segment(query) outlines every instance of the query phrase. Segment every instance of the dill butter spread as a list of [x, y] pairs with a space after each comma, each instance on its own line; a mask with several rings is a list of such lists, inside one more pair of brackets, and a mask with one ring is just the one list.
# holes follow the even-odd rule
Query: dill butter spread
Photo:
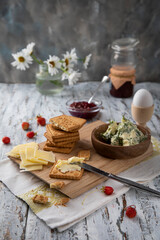
[[123, 117], [121, 121], [122, 122], [118, 124], [114, 121], [110, 121], [110, 123], [107, 129], [102, 135], [103, 139], [108, 143], [112, 145], [125, 146], [129, 146], [138, 144], [142, 141], [146, 139], [146, 137], [137, 127], [137, 126], [125, 118]]
[[84, 158], [74, 157], [72, 157], [67, 160], [58, 160], [56, 166], [56, 168], [60, 170], [63, 173], [65, 173], [69, 171], [80, 171], [81, 169], [81, 167], [75, 164], [74, 163], [73, 165], [69, 163], [80, 162], [81, 164], [84, 160]]

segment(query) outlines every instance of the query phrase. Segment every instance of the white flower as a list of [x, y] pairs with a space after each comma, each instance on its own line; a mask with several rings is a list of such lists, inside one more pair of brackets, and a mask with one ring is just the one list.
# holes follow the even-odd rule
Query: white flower
[[62, 68], [61, 67], [60, 59], [56, 56], [49, 56], [49, 59], [46, 59], [48, 60], [44, 62], [48, 65], [48, 71], [52, 76], [58, 73], [58, 69]]
[[77, 55], [75, 51], [75, 48], [74, 48], [70, 51], [72, 52], [68, 52], [67, 50], [66, 54], [63, 54], [64, 58], [61, 60], [65, 63], [63, 63], [63, 67], [68, 70], [68, 69], [72, 69], [74, 67], [74, 63], [76, 64], [78, 59]]
[[81, 73], [74, 71], [68, 76], [68, 81], [69, 85], [73, 85], [74, 84], [78, 81], [81, 76]]
[[62, 81], [68, 79], [69, 75], [74, 71], [71, 69], [66, 70], [68, 71], [63, 72], [62, 77], [61, 75], [61, 79]]
[[29, 44], [28, 44], [26, 48], [22, 50], [26, 55], [31, 55], [33, 53], [33, 49], [35, 45], [35, 43], [33, 42]]
[[27, 70], [25, 69], [29, 68], [29, 64], [33, 64], [32, 63], [33, 60], [31, 56], [27, 55], [22, 51], [15, 54], [12, 54], [12, 55], [15, 60], [15, 61], [10, 64], [18, 69], [23, 70]]
[[90, 55], [86, 56], [83, 64], [84, 64], [84, 68], [87, 69], [89, 62], [91, 58], [92, 54], [88, 54]]
[[71, 60], [72, 62], [77, 63], [78, 58], [76, 52], [76, 50], [77, 49], [73, 48], [70, 53]]

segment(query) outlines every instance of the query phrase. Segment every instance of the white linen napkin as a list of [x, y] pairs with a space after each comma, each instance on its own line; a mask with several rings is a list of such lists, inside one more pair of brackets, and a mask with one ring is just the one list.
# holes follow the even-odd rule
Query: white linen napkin
[[[110, 179], [87, 192], [76, 198], [69, 201], [66, 206], [56, 206], [52, 204], [46, 207], [37, 207], [37, 205], [33, 204], [32, 197], [35, 193], [45, 193], [53, 203], [59, 197], [57, 193], [53, 194], [53, 190], [47, 186], [41, 181], [30, 173], [26, 172], [21, 173], [18, 166], [9, 159], [5, 159], [0, 162], [0, 180], [17, 196], [26, 201], [31, 208], [36, 214], [39, 218], [46, 222], [47, 225], [52, 228], [57, 228], [60, 232], [65, 230], [87, 216], [94, 212], [98, 209], [104, 206], [109, 202], [123, 194], [127, 192], [129, 188], [115, 181]], [[160, 162], [159, 158], [160, 152], [160, 144], [157, 140], [152, 138], [153, 142], [154, 152], [153, 157], [151, 157], [137, 165], [118, 175], [135, 181], [137, 181], [145, 183], [151, 180], [160, 174]], [[101, 187], [105, 185], [111, 186], [114, 188], [114, 192], [112, 195], [108, 196], [101, 192]]]

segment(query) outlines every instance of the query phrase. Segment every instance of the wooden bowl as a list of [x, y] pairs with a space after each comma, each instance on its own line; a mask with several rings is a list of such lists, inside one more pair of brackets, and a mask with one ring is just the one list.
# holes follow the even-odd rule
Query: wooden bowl
[[128, 146], [118, 146], [112, 145], [105, 143], [105, 142], [101, 136], [101, 133], [104, 133], [107, 129], [109, 124], [102, 124], [94, 129], [92, 132], [91, 136], [92, 144], [97, 153], [105, 157], [113, 159], [125, 159], [134, 158], [141, 155], [145, 152], [147, 151], [151, 142], [151, 136], [149, 131], [143, 127], [137, 125], [138, 129], [144, 133], [147, 137], [147, 139], [136, 145]]

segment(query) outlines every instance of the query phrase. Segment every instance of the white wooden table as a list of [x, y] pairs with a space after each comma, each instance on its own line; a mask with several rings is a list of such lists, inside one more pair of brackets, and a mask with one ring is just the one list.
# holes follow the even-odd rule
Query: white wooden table
[[[44, 239], [48, 240], [79, 239], [85, 240], [89, 239], [98, 240], [107, 240], [132, 239], [160, 240], [160, 198], [147, 195], [133, 189], [109, 204], [105, 207], [97, 211], [69, 229], [61, 233], [56, 230], [51, 230], [46, 224], [36, 217], [25, 203], [14, 196], [7, 188], [4, 184], [0, 182], [0, 240], [17, 240], [21, 239], [32, 240], [30, 239], [39, 240]], [[47, 119], [55, 115], [68, 114], [65, 104], [66, 100], [72, 97], [79, 96], [90, 96], [98, 84], [97, 82], [90, 82], [86, 83], [80, 83], [73, 87], [67, 89], [60, 94], [55, 96], [45, 96], [37, 92], [34, 84], [0, 84], [0, 138], [6, 135], [11, 138], [11, 145], [0, 144], [0, 159], [16, 144], [24, 143], [27, 141], [26, 134], [21, 128], [21, 122], [31, 119], [32, 123], [32, 129], [38, 132], [36, 139], [37, 143], [46, 139], [42, 136], [46, 128], [37, 126], [35, 118], [39, 113]], [[103, 102], [103, 108], [100, 113], [93, 121], [98, 119], [105, 121], [112, 119], [120, 122], [122, 114], [126, 112], [130, 115], [130, 108], [132, 99], [117, 99], [110, 96], [109, 91], [109, 84], [105, 84], [99, 91], [97, 95]], [[135, 85], [135, 90], [142, 88], [147, 88], [153, 96], [155, 107], [154, 114], [148, 125], [152, 132], [152, 135], [160, 140], [160, 84], [156, 83], [141, 83]], [[123, 209], [127, 206], [135, 204], [138, 213], [138, 217], [132, 220], [125, 217]], [[160, 176], [149, 183], [149, 186], [154, 188], [160, 191]]]

